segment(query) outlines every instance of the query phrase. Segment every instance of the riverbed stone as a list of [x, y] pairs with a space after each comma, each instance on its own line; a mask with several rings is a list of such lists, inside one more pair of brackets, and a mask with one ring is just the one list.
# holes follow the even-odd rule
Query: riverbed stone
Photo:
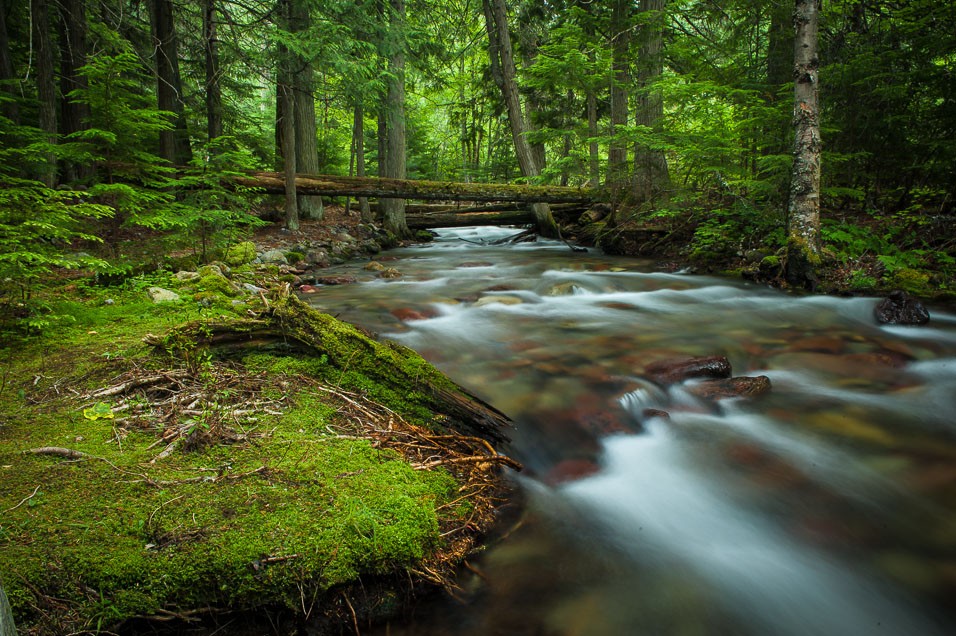
[[349, 275], [330, 275], [326, 276], [321, 276], [316, 278], [316, 284], [327, 285], [338, 285], [355, 283], [357, 281], [356, 277]]
[[930, 319], [930, 314], [920, 301], [909, 296], [905, 291], [894, 291], [878, 303], [874, 309], [874, 316], [879, 324], [920, 325], [928, 323]]
[[663, 360], [647, 365], [644, 370], [646, 375], [657, 382], [665, 384], [672, 384], [695, 378], [709, 378], [713, 379], [730, 378], [732, 370], [729, 360], [724, 356], [708, 356]]
[[513, 305], [522, 304], [522, 299], [516, 296], [502, 295], [493, 295], [489, 296], [483, 296], [476, 301], [474, 306], [478, 307], [496, 304], [507, 305]]
[[699, 398], [709, 400], [717, 400], [733, 398], [752, 398], [768, 393], [771, 389], [771, 382], [767, 376], [762, 375], [754, 377], [743, 376], [724, 379], [707, 380], [687, 386], [687, 391]]

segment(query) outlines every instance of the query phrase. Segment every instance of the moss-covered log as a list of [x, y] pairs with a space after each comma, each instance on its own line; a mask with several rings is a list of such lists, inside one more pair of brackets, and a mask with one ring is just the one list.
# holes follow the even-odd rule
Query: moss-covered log
[[178, 327], [161, 339], [153, 337], [149, 342], [158, 346], [175, 347], [177, 343], [227, 345], [249, 344], [260, 348], [273, 342], [296, 343], [317, 357], [324, 356], [329, 366], [341, 373], [357, 373], [379, 384], [389, 386], [411, 406], [427, 409], [449, 417], [447, 427], [458, 432], [478, 436], [497, 445], [507, 440], [506, 430], [510, 425], [509, 419], [501, 412], [452, 382], [415, 352], [392, 341], [379, 342], [371, 335], [315, 309], [294, 297], [286, 295], [275, 301], [268, 312], [259, 319], [239, 320], [224, 322], [194, 322]]
[[[590, 203], [600, 199], [599, 192], [592, 189], [554, 186], [538, 186], [503, 184], [461, 183], [321, 175], [299, 174], [295, 180], [296, 190], [301, 195], [343, 196], [385, 198], [400, 198], [420, 200], [467, 201], [499, 201], [565, 203]], [[246, 177], [238, 177], [234, 180], [240, 186], [258, 188], [267, 193], [284, 194], [284, 180], [279, 172], [255, 172]]]

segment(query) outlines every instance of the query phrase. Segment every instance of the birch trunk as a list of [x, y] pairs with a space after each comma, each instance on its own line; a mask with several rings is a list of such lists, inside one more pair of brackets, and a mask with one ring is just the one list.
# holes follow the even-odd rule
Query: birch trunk
[[793, 125], [795, 134], [793, 152], [793, 162], [787, 220], [788, 240], [785, 276], [788, 283], [810, 289], [816, 285], [816, 270], [820, 260], [820, 207], [821, 139], [819, 123], [818, 72], [819, 62], [817, 48], [819, 17], [819, 0], [795, 0], [794, 93]]

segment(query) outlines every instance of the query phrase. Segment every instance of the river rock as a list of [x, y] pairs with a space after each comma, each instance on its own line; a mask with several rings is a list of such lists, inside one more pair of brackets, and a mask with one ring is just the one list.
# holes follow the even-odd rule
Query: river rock
[[903, 291], [895, 291], [878, 303], [874, 309], [874, 316], [879, 324], [921, 325], [928, 323], [930, 319], [929, 312], [920, 301], [913, 298]]
[[266, 263], [289, 264], [285, 254], [282, 250], [274, 249], [262, 253], [259, 257], [260, 262]]
[[156, 303], [177, 302], [180, 300], [180, 296], [176, 292], [159, 287], [148, 287], [147, 293], [152, 302]]
[[645, 367], [645, 374], [659, 383], [668, 384], [678, 383], [693, 378], [709, 378], [713, 379], [730, 378], [732, 370], [729, 360], [724, 356], [708, 356], [679, 359], [672, 359], [655, 362]]
[[733, 398], [753, 398], [764, 394], [770, 391], [771, 387], [770, 379], [765, 375], [753, 377], [744, 376], [722, 379], [706, 380], [686, 387], [687, 391], [701, 399], [714, 400]]
[[327, 276], [316, 277], [316, 284], [329, 285], [338, 285], [355, 283], [357, 280], [354, 276], [348, 275], [331, 275]]
[[380, 272], [385, 270], [386, 266], [381, 263], [377, 261], [371, 261], [364, 266], [363, 265], [363, 269], [367, 271], [373, 271]]
[[587, 459], [575, 458], [573, 459], [566, 459], [559, 462], [552, 468], [548, 471], [543, 480], [547, 485], [554, 486], [584, 478], [599, 472], [600, 466], [595, 461]]
[[322, 248], [313, 248], [305, 251], [305, 260], [309, 263], [321, 267], [327, 267], [329, 264], [329, 256], [327, 250]]
[[493, 295], [491, 296], [483, 296], [476, 301], [474, 306], [478, 307], [495, 304], [512, 305], [522, 304], [522, 299], [516, 296], [500, 295]]
[[403, 275], [398, 269], [389, 267], [384, 269], [378, 273], [378, 278], [393, 279], [401, 278]]

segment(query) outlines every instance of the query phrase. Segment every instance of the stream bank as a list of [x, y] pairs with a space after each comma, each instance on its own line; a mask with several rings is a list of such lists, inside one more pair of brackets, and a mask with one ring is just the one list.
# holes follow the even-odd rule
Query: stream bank
[[[0, 574], [22, 636], [73, 633], [175, 633], [184, 628], [211, 633], [229, 624], [230, 634], [261, 633], [263, 623], [282, 633], [322, 633], [400, 613], [409, 596], [449, 583], [455, 568], [479, 547], [508, 492], [500, 468], [516, 465], [485, 441], [506, 433], [507, 419], [451, 382], [409, 349], [383, 344], [280, 293], [242, 287], [243, 265], [226, 276], [216, 271], [128, 280], [123, 286], [105, 289], [76, 280], [50, 297], [59, 314], [72, 317], [44, 335], [3, 342], [3, 356], [8, 361], [0, 397]], [[156, 288], [174, 293], [178, 299], [149, 300]]]

